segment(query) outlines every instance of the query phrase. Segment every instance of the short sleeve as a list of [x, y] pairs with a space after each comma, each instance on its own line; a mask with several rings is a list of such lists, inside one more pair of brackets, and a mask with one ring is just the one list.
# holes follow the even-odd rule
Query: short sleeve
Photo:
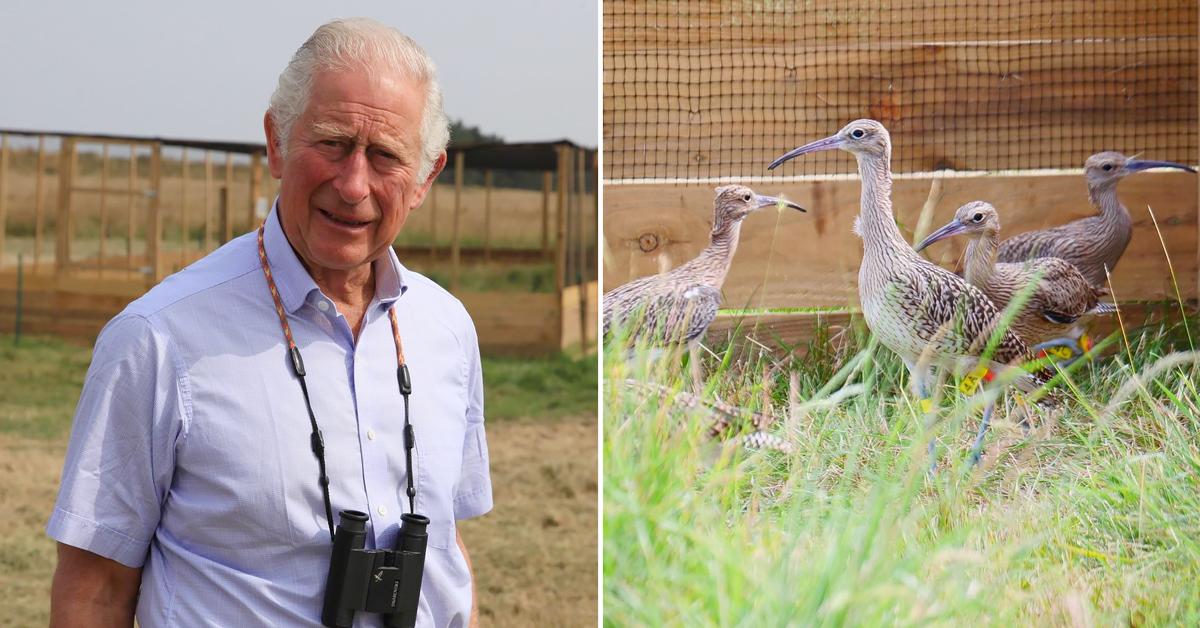
[[173, 476], [176, 441], [184, 433], [187, 399], [186, 379], [167, 338], [158, 332], [145, 317], [124, 313], [107, 324], [97, 340], [73, 422], [58, 496], [46, 533], [62, 543], [78, 547], [135, 568], [143, 565]]
[[461, 520], [479, 516], [491, 510], [493, 504], [488, 452], [484, 424], [484, 402], [482, 370], [477, 337], [473, 324], [468, 320], [469, 333], [464, 348], [467, 366], [467, 411], [460, 480], [455, 490], [454, 505], [455, 520]]

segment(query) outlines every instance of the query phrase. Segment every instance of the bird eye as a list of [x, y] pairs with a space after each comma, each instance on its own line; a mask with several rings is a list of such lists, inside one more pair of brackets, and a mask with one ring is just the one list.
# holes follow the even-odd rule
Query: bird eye
[[751, 194], [747, 193], [742, 196], [744, 201], [749, 202], [752, 198]]
[[852, 138], [859, 139], [863, 138], [865, 135], [865, 131], [861, 129], [854, 129], [850, 134]]
[[1112, 164], [1105, 164], [1102, 166], [1102, 170], [1107, 171], [1111, 171], [1113, 167]]
[[981, 213], [976, 213], [973, 217], [973, 221], [976, 222], [981, 222], [983, 219], [983, 214]]

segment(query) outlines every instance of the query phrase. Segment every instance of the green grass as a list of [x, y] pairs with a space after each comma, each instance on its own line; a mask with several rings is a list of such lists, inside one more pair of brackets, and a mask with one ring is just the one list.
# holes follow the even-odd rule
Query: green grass
[[12, 335], [0, 334], [0, 432], [32, 438], [51, 440], [60, 438], [69, 433], [73, 414], [90, 358], [90, 348], [70, 344], [54, 338], [23, 335], [19, 346], [14, 346]]
[[[463, 266], [460, 271], [459, 282], [459, 290], [485, 292], [491, 291], [514, 292], [553, 293], [556, 288], [553, 262], [540, 264], [504, 265], [477, 265]], [[444, 288], [451, 289], [451, 270], [444, 265], [433, 267], [415, 269]]]
[[[0, 335], [0, 433], [44, 440], [55, 440], [67, 437], [91, 355], [90, 347], [69, 343], [52, 337], [22, 336], [20, 347], [13, 347], [13, 335]], [[506, 420], [519, 418], [548, 419], [595, 414], [597, 377], [595, 357], [495, 358], [485, 356], [483, 360], [486, 414], [489, 420]]]
[[[677, 391], [691, 386], [678, 369], [628, 363], [609, 350], [604, 368], [604, 604], [606, 625], [730, 626], [959, 625], [1198, 625], [1200, 612], [1200, 354], [1171, 352], [1190, 346], [1182, 329], [1130, 334], [1132, 346], [1110, 358], [1080, 364], [1068, 375], [1076, 397], [1059, 413], [1035, 412], [1034, 430], [1026, 436], [1016, 424], [1018, 412], [1011, 398], [1002, 400], [979, 468], [966, 462], [979, 418], [978, 404], [947, 389], [934, 416], [921, 414], [904, 391], [908, 375], [896, 357], [859, 334], [842, 346], [817, 338], [803, 358], [730, 358], [732, 351], [706, 357], [705, 396], [779, 417], [769, 431], [792, 442], [795, 452], [747, 452], [734, 442], [706, 440], [709, 417], [615, 383], [627, 377], [656, 380]], [[939, 439], [939, 470], [929, 475], [928, 438]], [[789, 374], [795, 374], [797, 408], [787, 413]]]
[[595, 356], [574, 357], [561, 355], [542, 359], [484, 357], [483, 366], [485, 389], [485, 413], [488, 420], [501, 420], [528, 417], [563, 417], [595, 414], [597, 401], [597, 372]]

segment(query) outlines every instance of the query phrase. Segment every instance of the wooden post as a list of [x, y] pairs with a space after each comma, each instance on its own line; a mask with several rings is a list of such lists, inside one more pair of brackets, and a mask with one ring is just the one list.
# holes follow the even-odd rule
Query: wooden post
[[233, 158], [232, 153], [226, 151], [225, 158], [225, 185], [223, 197], [223, 202], [221, 218], [222, 224], [222, 243], [229, 242], [232, 238], [232, 196], [233, 174]]
[[262, 154], [257, 152], [252, 154], [251, 158], [250, 177], [250, 190], [248, 206], [248, 212], [247, 229], [252, 230], [256, 228], [258, 223], [258, 218], [256, 213], [257, 207], [257, 202], [262, 192]]
[[589, 346], [587, 335], [587, 310], [588, 296], [585, 260], [586, 256], [585, 235], [583, 216], [584, 203], [583, 198], [586, 187], [585, 170], [586, 153], [581, 147], [576, 154], [576, 226], [578, 234], [577, 243], [577, 250], [576, 275], [578, 279], [580, 316], [580, 341], [582, 349], [585, 353]]
[[184, 146], [182, 153], [180, 162], [181, 166], [181, 171], [180, 176], [181, 180], [180, 215], [180, 232], [181, 236], [180, 247], [180, 269], [188, 264], [187, 254], [187, 242], [188, 238], [187, 229], [187, 205], [188, 195], [187, 191], [188, 183], [188, 149]]
[[462, 199], [465, 153], [460, 150], [455, 154], [455, 202], [452, 229], [451, 258], [451, 291], [457, 291], [459, 285], [460, 265], [460, 236], [462, 205]]
[[557, 154], [558, 200], [556, 228], [556, 251], [555, 260], [556, 300], [558, 327], [558, 346], [562, 347], [565, 336], [565, 322], [562, 309], [565, 280], [567, 253], [566, 222], [567, 212], [567, 196], [569, 189], [570, 163], [570, 153], [567, 146], [557, 146], [556, 150]]
[[485, 182], [484, 230], [483, 249], [484, 263], [490, 262], [490, 238], [492, 203], [492, 188], [493, 174], [491, 169], [486, 169], [484, 175]]
[[435, 180], [431, 187], [431, 202], [429, 210], [430, 220], [430, 232], [429, 237], [430, 257], [431, 261], [436, 260], [437, 248], [437, 221], [436, 216], [438, 205], [438, 185]]
[[136, 201], [135, 194], [137, 179], [137, 165], [138, 159], [136, 145], [130, 143], [129, 148], [130, 152], [128, 168], [127, 207], [126, 272], [134, 271], [133, 260], [133, 243], [135, 236], [135, 222], [134, 218]]
[[148, 206], [146, 228], [146, 254], [149, 271], [150, 285], [157, 284], [162, 278], [160, 262], [160, 255], [162, 235], [161, 198], [161, 158], [162, 144], [156, 141], [151, 148], [150, 175], [150, 195], [148, 201]]
[[3, 266], [7, 218], [7, 176], [9, 160], [9, 136], [6, 134], [0, 134], [0, 267]]
[[107, 199], [108, 174], [110, 151], [110, 143], [104, 142], [102, 152], [99, 210], [100, 216], [98, 256], [97, 265], [97, 273], [103, 278], [106, 256], [106, 244], [108, 227], [106, 203]]
[[542, 209], [542, 219], [541, 248], [544, 259], [551, 260], [553, 254], [549, 246], [549, 231], [550, 199], [553, 186], [553, 174], [549, 171], [543, 172]]
[[44, 185], [43, 187], [45, 164], [45, 135], [39, 135], [36, 163], [35, 188], [35, 230], [33, 260], [32, 268], [35, 275], [39, 266], [41, 254], [41, 244], [44, 228], [43, 220], [44, 206]]
[[55, 275], [62, 275], [70, 264], [70, 242], [72, 233], [70, 216], [71, 208], [71, 190], [73, 181], [76, 151], [76, 140], [72, 137], [64, 137], [60, 146], [58, 175], [59, 185], [57, 200], [55, 263]]
[[211, 150], [205, 151], [205, 177], [204, 200], [204, 251], [208, 252], [212, 250], [212, 235], [211, 231], [212, 207], [213, 163]]

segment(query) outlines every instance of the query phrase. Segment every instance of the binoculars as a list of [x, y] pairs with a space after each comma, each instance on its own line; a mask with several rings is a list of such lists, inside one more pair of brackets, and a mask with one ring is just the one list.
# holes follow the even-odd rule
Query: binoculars
[[385, 626], [412, 628], [416, 621], [427, 541], [428, 517], [416, 514], [403, 514], [395, 550], [365, 550], [367, 514], [353, 510], [341, 510], [334, 538], [322, 613], [322, 624], [331, 627], [351, 627], [355, 612], [382, 613]]

